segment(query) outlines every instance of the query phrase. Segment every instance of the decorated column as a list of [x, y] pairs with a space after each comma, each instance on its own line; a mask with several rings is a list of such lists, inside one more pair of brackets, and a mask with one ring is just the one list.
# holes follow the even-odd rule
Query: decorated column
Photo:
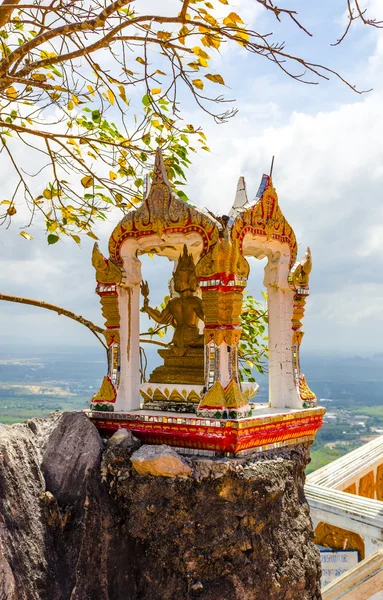
[[246, 286], [249, 272], [249, 266], [246, 260], [239, 251], [237, 242], [232, 243], [226, 231], [225, 236], [219, 240], [212, 250], [201, 259], [197, 266], [197, 273], [202, 293], [202, 298], [205, 316], [204, 338], [205, 346], [205, 382], [206, 394], [199, 405], [198, 414], [220, 418], [248, 416], [250, 412], [248, 401], [248, 394], [244, 393], [239, 380], [238, 367], [238, 346], [241, 333], [240, 318], [242, 308], [243, 292]]
[[92, 256], [92, 264], [96, 271], [96, 282], [97, 280], [96, 293], [99, 295], [102, 308], [102, 313], [105, 320], [105, 329], [103, 333], [108, 349], [108, 373], [103, 379], [100, 389], [93, 397], [91, 403], [91, 407], [96, 410], [110, 411], [114, 411], [120, 379], [120, 366], [121, 362], [120, 349], [120, 319], [119, 296], [119, 287], [124, 279], [124, 272], [119, 266], [109, 259], [105, 258], [100, 251], [97, 242], [94, 246]]
[[301, 343], [304, 333], [302, 329], [302, 321], [304, 316], [306, 303], [309, 293], [309, 278], [312, 268], [312, 261], [310, 248], [308, 248], [304, 259], [294, 265], [289, 277], [290, 285], [294, 293], [292, 324], [292, 353], [293, 375], [294, 384], [300, 399], [304, 407], [313, 407], [317, 406], [317, 400], [316, 395], [312, 392], [307, 383], [305, 376], [301, 373], [300, 360], [300, 349]]

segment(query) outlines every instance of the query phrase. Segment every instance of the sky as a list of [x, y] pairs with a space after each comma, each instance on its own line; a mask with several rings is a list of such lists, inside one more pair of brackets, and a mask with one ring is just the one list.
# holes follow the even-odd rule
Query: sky
[[[262, 174], [269, 171], [271, 159], [275, 155], [273, 180], [282, 210], [297, 234], [301, 258], [309, 245], [313, 258], [311, 289], [304, 321], [305, 337], [301, 351], [363, 354], [383, 351], [383, 30], [356, 25], [341, 46], [330, 46], [343, 34], [346, 0], [284, 0], [280, 6], [295, 6], [313, 36], [309, 37], [284, 20], [280, 25], [265, 16], [264, 11], [254, 0], [230, 0], [230, 9], [240, 13], [248, 25], [263, 31], [274, 31], [277, 38], [285, 40], [289, 50], [331, 67], [360, 89], [374, 88], [369, 93], [358, 95], [334, 77], [317, 85], [303, 85], [289, 78], [269, 62], [244, 52], [242, 48], [224, 51], [213, 67], [223, 75], [228, 88], [225, 95], [236, 100], [237, 116], [224, 125], [216, 125], [208, 115], [199, 113], [191, 102], [185, 98], [185, 120], [203, 125], [212, 152], [197, 155], [188, 174], [187, 194], [194, 204], [225, 215], [233, 203], [238, 176], [245, 176], [249, 198], [255, 196]], [[79, 247], [70, 239], [48, 247], [41, 224], [31, 229], [33, 241], [24, 240], [18, 233], [25, 224], [20, 217], [9, 230], [0, 230], [0, 292], [34, 298], [60, 305], [102, 325], [102, 319], [91, 261], [92, 241], [86, 238]], [[32, 307], [0, 302], [0, 343], [2, 348], [45, 347], [90, 347], [99, 344], [85, 328], [53, 313]], [[166, 292], [171, 266], [166, 259], [152, 260], [146, 256], [143, 267], [144, 278], [149, 280], [152, 304], [158, 303]], [[254, 261], [248, 288], [253, 295], [261, 297], [263, 263]], [[106, 254], [108, 238], [120, 216], [115, 214], [98, 229], [101, 250]], [[362, 3], [373, 16], [383, 19], [383, 5], [377, 0]], [[12, 173], [6, 168], [0, 174], [2, 194], [6, 198], [12, 179]], [[26, 165], [31, 159], [31, 149], [20, 149]]]

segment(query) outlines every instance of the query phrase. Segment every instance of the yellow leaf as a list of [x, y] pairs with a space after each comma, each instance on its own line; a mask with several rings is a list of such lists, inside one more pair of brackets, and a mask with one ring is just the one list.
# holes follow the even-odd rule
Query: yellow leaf
[[206, 13], [203, 17], [204, 20], [215, 27], [219, 27], [219, 23], [217, 21], [213, 16], [208, 13]]
[[160, 31], [158, 32], [157, 33], [157, 38], [160, 38], [158, 39], [166, 41], [169, 40], [172, 36], [173, 35], [169, 32], [164, 31]]
[[199, 89], [202, 90], [204, 88], [204, 84], [202, 80], [200, 79], [194, 79], [196, 80], [192, 80], [193, 85]]
[[70, 111], [74, 109], [74, 102], [71, 100], [70, 100], [67, 105], [67, 109]]
[[44, 190], [42, 194], [44, 198], [48, 199], [52, 199], [52, 192], [47, 188], [45, 189]]
[[125, 89], [123, 85], [119, 85], [118, 88], [120, 92], [120, 94], [119, 94], [123, 101], [127, 104], [129, 104], [129, 102], [126, 96], [126, 94]]
[[228, 1], [226, 0], [218, 0], [223, 4], [228, 5]]
[[136, 60], [138, 62], [141, 64], [145, 65], [147, 63], [145, 63], [144, 59], [140, 58], [142, 57], [137, 57]]
[[[245, 30], [238, 30], [235, 34], [235, 36], [240, 38], [247, 42], [249, 41], [249, 33]], [[246, 44], [240, 40], [236, 40], [239, 45], [246, 46]]]
[[201, 38], [201, 40], [203, 45], [209, 47], [213, 47], [217, 49], [219, 48], [221, 42], [219, 37], [215, 35], [206, 35]]
[[34, 239], [33, 238], [33, 236], [28, 233], [24, 231], [22, 231], [21, 230], [20, 235], [23, 237], [28, 240]]
[[225, 83], [221, 75], [217, 74], [208, 74], [204, 76], [212, 82], [218, 83], [222, 85], [225, 85]]
[[81, 183], [84, 188], [88, 188], [93, 186], [94, 180], [92, 176], [85, 176], [81, 179]]
[[2, 200], [0, 204], [5, 204], [10, 205], [12, 202], [8, 200]]
[[47, 79], [46, 75], [44, 74], [35, 73], [31, 76], [34, 81], [43, 82], [45, 82]]
[[18, 93], [15, 87], [13, 85], [6, 90], [6, 95], [9, 100], [17, 99]]
[[113, 92], [112, 92], [109, 88], [107, 92], [108, 98], [109, 100], [112, 105], [113, 105], [115, 101], [115, 97]]
[[224, 24], [228, 26], [236, 26], [237, 23], [244, 23], [240, 16], [237, 14], [233, 12], [231, 12], [223, 21]]
[[155, 73], [158, 74], [165, 76], [166, 76], [166, 73], [160, 70], [156, 70]]
[[208, 8], [213, 9], [214, 9], [214, 6], [209, 2], [205, 2], [205, 4]]
[[70, 234], [73, 240], [78, 244], [80, 244], [81, 239], [80, 238], [79, 236], [74, 234]]
[[90, 93], [91, 93], [94, 97], [95, 93], [93, 86], [89, 84], [88, 86], [87, 84], [87, 88]]
[[113, 181], [117, 179], [117, 176], [115, 172], [111, 171], [110, 170], [109, 175], [110, 179]]
[[197, 46], [192, 48], [193, 52], [198, 56], [207, 59], [211, 58], [210, 57], [207, 53], [200, 48], [200, 47]]
[[77, 96], [73, 94], [72, 95], [72, 99], [77, 107], [78, 104], [79, 106], [79, 100]]
[[95, 240], [98, 240], [99, 239], [94, 233], [90, 231], [91, 232], [87, 232], [87, 235], [91, 238]]
[[159, 94], [161, 93], [162, 89], [160, 88], [153, 88], [151, 91], [152, 95]]
[[58, 228], [58, 223], [54, 221], [47, 223], [47, 230], [52, 233], [53, 232]]
[[179, 33], [179, 39], [181, 44], [185, 45], [185, 38], [189, 33], [190, 30], [184, 25], [183, 25], [180, 30]]
[[7, 213], [10, 217], [11, 216], [15, 215], [17, 211], [14, 205], [10, 205], [7, 211]]
[[188, 63], [188, 67], [189, 66], [195, 70], [198, 71], [201, 65], [200, 62], [194, 61], [192, 63]]

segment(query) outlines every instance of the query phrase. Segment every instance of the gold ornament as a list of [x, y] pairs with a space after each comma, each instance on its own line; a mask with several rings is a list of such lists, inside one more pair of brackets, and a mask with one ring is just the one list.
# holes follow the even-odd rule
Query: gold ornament
[[120, 334], [119, 329], [105, 329], [103, 332], [107, 345], [109, 346], [113, 343], [120, 345]]
[[218, 408], [230, 410], [231, 409], [237, 409], [248, 405], [248, 398], [240, 390], [237, 383], [233, 380], [231, 380], [226, 388], [223, 388], [221, 382], [217, 380], [202, 399], [200, 403], [199, 410], [208, 409], [218, 409]]
[[377, 468], [376, 481], [376, 499], [382, 501], [383, 499], [383, 465], [379, 465]]
[[104, 376], [101, 386], [97, 393], [93, 396], [92, 401], [93, 403], [100, 402], [115, 402], [116, 398], [116, 390], [113, 384], [108, 376]]
[[354, 483], [352, 484], [343, 490], [342, 490], [343, 492], [355, 495], [357, 494], [356, 485], [356, 483]]
[[97, 288], [97, 292], [100, 297], [100, 301], [106, 329], [103, 333], [108, 346], [112, 343], [119, 343], [119, 331], [120, 319], [118, 301], [117, 286], [120, 285], [124, 278], [124, 274], [121, 268], [111, 260], [104, 257], [100, 251], [97, 243], [95, 242], [92, 255], [92, 264], [96, 271]]
[[227, 239], [220, 239], [211, 249], [208, 254], [202, 257], [196, 266], [197, 276], [201, 279], [206, 279], [214, 277], [218, 278], [223, 275], [230, 275], [239, 280], [247, 280], [249, 273], [249, 264], [241, 252], [238, 240], [231, 241]]
[[358, 496], [362, 496], [367, 498], [374, 499], [375, 497], [375, 488], [374, 473], [375, 472], [371, 471], [361, 478], [359, 482], [358, 492]]
[[121, 268], [117, 265], [110, 259], [109, 260], [104, 257], [100, 251], [97, 243], [95, 243], [93, 248], [92, 257], [92, 264], [96, 271], [96, 278], [97, 282], [101, 284], [106, 284], [117, 285], [122, 282], [123, 274]]
[[156, 154], [153, 179], [149, 194], [137, 210], [130, 210], [114, 230], [109, 241], [109, 252], [112, 259], [121, 264], [120, 248], [125, 239], [132, 238], [138, 239], [151, 234], [156, 234], [161, 237], [165, 234], [180, 233], [184, 235], [194, 232], [199, 233], [202, 239], [202, 255], [206, 253], [210, 247], [215, 244], [218, 239], [218, 222], [208, 215], [184, 202], [173, 193], [167, 177], [161, 151], [159, 148]]
[[247, 233], [258, 236], [264, 236], [268, 239], [275, 239], [282, 243], [288, 244], [290, 251], [290, 265], [293, 265], [297, 254], [297, 243], [294, 231], [285, 218], [278, 204], [278, 197], [275, 188], [273, 187], [271, 178], [269, 178], [267, 185], [261, 197], [257, 203], [238, 215], [235, 220], [232, 229], [232, 237], [233, 241], [238, 239], [241, 252], [244, 238]]
[[363, 539], [360, 535], [322, 522], [318, 524], [315, 530], [315, 538], [314, 540], [315, 544], [321, 545], [334, 550], [357, 550], [360, 555], [360, 560], [364, 560], [365, 548]]
[[305, 376], [302, 374], [300, 375], [299, 388], [300, 396], [303, 401], [305, 401], [316, 400], [316, 396], [310, 389], [307, 383]]
[[201, 399], [201, 397], [196, 390], [186, 390], [181, 387], [179, 388], [175, 388], [171, 385], [171, 389], [166, 388], [164, 389], [153, 386], [154, 387], [141, 388], [140, 393], [144, 400], [144, 404], [153, 401], [166, 402], [189, 403], [198, 404]]
[[297, 263], [294, 267], [292, 271], [292, 282], [295, 288], [308, 288], [309, 282], [309, 276], [312, 270], [312, 260], [310, 248], [307, 248], [306, 254], [303, 260]]

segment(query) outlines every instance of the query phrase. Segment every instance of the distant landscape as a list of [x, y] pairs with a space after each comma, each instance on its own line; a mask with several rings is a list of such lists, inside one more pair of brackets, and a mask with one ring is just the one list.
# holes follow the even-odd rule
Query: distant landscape
[[[67, 411], [84, 409], [92, 396], [98, 389], [106, 371], [105, 356], [102, 348], [61, 348], [41, 349], [31, 347], [10, 349], [0, 352], [0, 423], [9, 424], [23, 421], [28, 418], [44, 416], [55, 410]], [[332, 461], [383, 432], [383, 354], [366, 357], [313, 355], [307, 354], [302, 357], [302, 368], [309, 384], [327, 410], [325, 424], [319, 432], [312, 450], [312, 461], [308, 468], [310, 472]], [[256, 398], [257, 402], [266, 402], [268, 394], [267, 376], [258, 376], [261, 389]], [[149, 351], [148, 357], [151, 370], [158, 362], [155, 351]]]

